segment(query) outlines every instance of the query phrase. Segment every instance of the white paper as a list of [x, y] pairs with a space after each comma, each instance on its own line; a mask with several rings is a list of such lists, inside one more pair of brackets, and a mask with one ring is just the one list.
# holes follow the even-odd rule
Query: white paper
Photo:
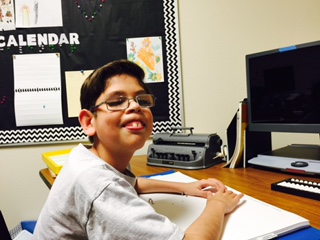
[[33, 234], [32, 234], [26, 230], [22, 230], [13, 240], [32, 240], [33, 238]]
[[60, 155], [52, 156], [50, 157], [55, 164], [59, 166], [63, 166], [69, 157], [69, 154], [64, 154]]
[[[240, 203], [232, 213], [226, 215], [221, 239], [225, 240], [272, 239], [267, 237], [273, 237], [305, 227], [310, 226], [309, 221], [293, 213], [281, 209], [256, 199], [249, 196], [245, 195]], [[170, 194], [142, 194], [140, 197], [150, 203], [157, 212], [166, 216], [184, 230], [186, 230], [202, 212], [205, 207], [206, 199], [198, 197]], [[161, 180], [183, 182], [190, 182], [196, 180], [179, 172], [174, 172], [176, 173], [151, 177], [151, 178]], [[239, 192], [229, 187], [227, 187], [235, 192]]]
[[94, 70], [87, 70], [85, 71], [71, 71], [65, 72], [66, 85], [67, 95], [68, 115], [69, 118], [74, 117], [78, 117], [79, 114], [81, 109], [80, 98], [80, 93], [81, 87], [84, 81], [93, 71]]
[[62, 110], [61, 89], [60, 60], [59, 54], [53, 53], [46, 54], [29, 54], [15, 55], [13, 56], [14, 70], [14, 89], [15, 93], [14, 96], [15, 110], [16, 126], [22, 126], [49, 125], [63, 124]]
[[62, 17], [61, 0], [53, 0], [49, 1], [45, 0], [15, 0], [16, 18], [16, 27], [19, 28], [45, 27], [57, 27], [62, 26]]

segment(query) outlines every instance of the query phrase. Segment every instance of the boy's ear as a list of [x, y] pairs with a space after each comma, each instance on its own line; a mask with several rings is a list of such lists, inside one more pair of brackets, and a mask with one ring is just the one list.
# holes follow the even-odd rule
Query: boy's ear
[[79, 115], [79, 121], [84, 132], [87, 136], [94, 136], [96, 132], [93, 123], [94, 118], [94, 114], [88, 110], [84, 109], [82, 109]]

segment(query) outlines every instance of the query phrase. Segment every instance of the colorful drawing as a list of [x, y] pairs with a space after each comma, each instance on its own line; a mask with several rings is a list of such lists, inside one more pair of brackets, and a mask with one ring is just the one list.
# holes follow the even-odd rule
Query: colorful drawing
[[46, 0], [15, 0], [15, 8], [17, 9], [16, 16], [15, 21], [16, 19], [16, 28], [27, 28], [48, 27], [58, 27], [62, 26], [62, 10], [61, 6], [62, 2], [61, 0], [51, 0], [50, 3]]
[[161, 37], [146, 37], [144, 38], [135, 38], [127, 39], [127, 59], [136, 63], [144, 69], [146, 77], [145, 78], [145, 82], [164, 82], [163, 73], [163, 63], [162, 48], [162, 44]]
[[13, 30], [15, 29], [14, 20], [14, 8], [11, 0], [1, 0], [0, 3], [0, 30]]
[[30, 10], [28, 5], [23, 5], [21, 8], [22, 17], [23, 25], [26, 26], [30, 26]]

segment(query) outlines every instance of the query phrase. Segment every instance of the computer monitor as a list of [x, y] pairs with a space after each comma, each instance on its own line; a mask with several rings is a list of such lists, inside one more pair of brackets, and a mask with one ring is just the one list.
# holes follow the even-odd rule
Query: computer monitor
[[274, 132], [320, 133], [320, 41], [271, 50], [246, 55], [247, 89], [248, 113], [248, 129], [251, 131]]

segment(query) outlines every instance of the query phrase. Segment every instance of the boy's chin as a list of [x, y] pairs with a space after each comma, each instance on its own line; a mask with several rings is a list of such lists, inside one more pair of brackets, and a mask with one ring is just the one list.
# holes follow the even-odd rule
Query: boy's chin
[[139, 141], [136, 141], [132, 142], [129, 144], [130, 146], [135, 148], [135, 150], [138, 150], [144, 147], [145, 144], [147, 139], [144, 138]]

